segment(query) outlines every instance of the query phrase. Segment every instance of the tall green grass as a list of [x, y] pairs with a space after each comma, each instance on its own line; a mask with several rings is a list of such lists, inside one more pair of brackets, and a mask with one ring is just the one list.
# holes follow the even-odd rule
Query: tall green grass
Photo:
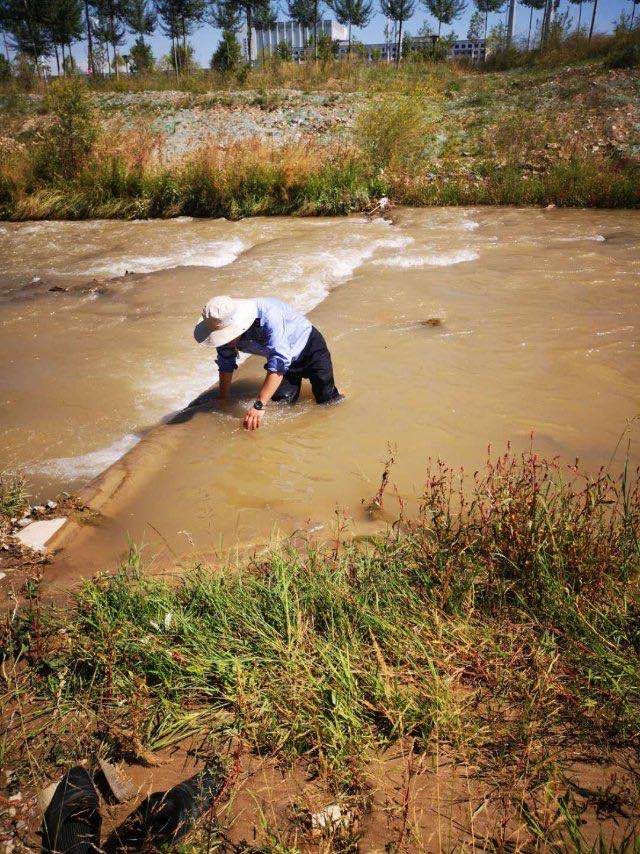
[[[489, 798], [528, 828], [529, 844], [556, 850], [592, 851], [582, 834], [574, 762], [621, 762], [631, 769], [640, 746], [640, 501], [637, 471], [614, 478], [604, 471], [591, 478], [530, 453], [517, 457], [507, 452], [467, 479], [440, 463], [428, 469], [420, 510], [379, 537], [275, 548], [238, 566], [196, 566], [171, 578], [146, 575], [135, 551], [114, 576], [99, 576], [83, 585], [63, 607], [42, 600], [32, 587], [25, 605], [5, 623], [2, 638], [3, 714], [9, 722], [1, 746], [7, 766], [40, 776], [84, 756], [136, 757], [150, 762], [149, 753], [189, 738], [218, 747], [230, 738], [245, 751], [271, 756], [284, 765], [298, 761], [321, 774], [335, 792], [367, 802], [366, 762], [400, 740], [410, 738], [414, 755], [446, 749], [450, 760], [491, 784]], [[630, 817], [635, 796], [613, 776], [608, 787], [589, 795], [603, 812]], [[631, 830], [618, 848], [602, 841], [602, 851], [634, 851]], [[557, 817], [549, 824], [548, 804], [556, 804]]]
[[506, 724], [497, 717], [490, 725], [479, 704], [483, 698], [509, 706], [509, 738], [500, 749], [510, 756], [531, 725], [553, 742], [567, 738], [599, 750], [615, 745], [640, 747], [640, 595], [640, 496], [627, 474], [617, 481], [604, 473], [590, 481], [530, 455], [519, 459], [505, 454], [463, 488], [454, 473], [442, 465], [429, 472], [419, 517], [401, 520], [399, 529], [372, 541], [281, 549], [250, 565], [212, 570], [198, 565], [175, 581], [146, 576], [135, 553], [116, 575], [87, 582], [63, 611], [38, 603], [12, 622], [5, 638], [5, 655], [21, 661], [20, 679], [62, 723], [73, 709], [86, 716], [76, 734], [84, 751], [105, 740], [112, 752], [124, 749], [123, 731], [134, 735], [153, 750], [202, 728], [236, 733], [252, 747], [290, 759], [301, 755], [342, 776], [363, 754], [411, 734], [425, 750], [434, 731], [464, 752], [498, 745]]

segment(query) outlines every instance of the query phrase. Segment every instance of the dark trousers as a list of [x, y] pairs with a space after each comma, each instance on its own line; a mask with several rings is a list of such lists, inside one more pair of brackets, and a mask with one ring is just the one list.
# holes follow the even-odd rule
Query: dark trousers
[[309, 339], [302, 352], [291, 364], [273, 398], [274, 401], [284, 401], [290, 403], [295, 403], [299, 397], [302, 379], [310, 379], [313, 394], [317, 403], [328, 403], [341, 397], [335, 385], [331, 357], [324, 336], [313, 326]]

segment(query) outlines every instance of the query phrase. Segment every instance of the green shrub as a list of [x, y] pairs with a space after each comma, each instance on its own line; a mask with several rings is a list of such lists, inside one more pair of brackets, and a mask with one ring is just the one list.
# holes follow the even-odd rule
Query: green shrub
[[393, 170], [413, 168], [423, 155], [426, 142], [431, 130], [424, 110], [418, 98], [413, 96], [401, 96], [392, 98], [384, 98], [376, 102], [359, 116], [356, 128], [356, 137], [361, 147], [370, 159], [374, 167]]
[[11, 79], [12, 75], [12, 70], [11, 65], [8, 59], [2, 54], [0, 54], [0, 82], [6, 82]]
[[616, 49], [612, 50], [605, 60], [606, 67], [613, 69], [628, 69], [640, 67], [640, 41], [628, 43]]
[[224, 30], [222, 36], [222, 38], [218, 46], [211, 59], [211, 68], [222, 73], [231, 72], [235, 71], [239, 66], [241, 59], [241, 50], [240, 45], [234, 33], [229, 30]]
[[37, 167], [37, 172], [44, 177], [54, 178], [58, 176], [67, 179], [77, 175], [86, 164], [92, 152], [98, 133], [98, 125], [96, 116], [92, 106], [88, 89], [81, 79], [74, 77], [57, 79], [49, 87], [46, 98], [46, 104], [52, 115], [52, 124], [40, 146]]

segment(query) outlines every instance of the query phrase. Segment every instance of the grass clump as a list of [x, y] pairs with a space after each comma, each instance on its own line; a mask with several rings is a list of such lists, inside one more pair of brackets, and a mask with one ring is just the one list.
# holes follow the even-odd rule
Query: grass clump
[[20, 475], [0, 472], [0, 521], [7, 520], [18, 515], [27, 508], [28, 495], [25, 478]]
[[357, 138], [374, 168], [387, 169], [392, 172], [415, 169], [424, 157], [426, 144], [432, 131], [422, 101], [414, 97], [401, 97], [384, 98], [374, 103], [360, 115], [356, 129]]
[[[349, 786], [366, 756], [410, 735], [418, 751], [430, 752], [434, 737], [449, 744], [458, 761], [472, 761], [496, 779], [515, 774], [525, 759], [541, 780], [557, 774], [570, 749], [600, 759], [614, 750], [640, 749], [640, 591], [640, 493], [625, 473], [618, 481], [603, 472], [590, 480], [530, 454], [519, 459], [507, 453], [476, 474], [470, 491], [449, 468], [439, 464], [429, 472], [419, 516], [371, 542], [283, 548], [243, 568], [212, 570], [199, 565], [175, 582], [144, 575], [134, 554], [117, 575], [87, 582], [63, 611], [39, 602], [16, 617], [7, 628], [3, 646], [25, 696], [30, 695], [39, 715], [47, 707], [60, 750], [59, 727], [73, 734], [75, 752], [127, 753], [133, 742], [153, 751], [199, 731], [237, 735], [249, 748], [290, 762], [301, 757], [331, 774], [339, 786]], [[27, 725], [9, 735], [12, 751], [38, 750], [44, 762], [53, 744], [31, 742]]]

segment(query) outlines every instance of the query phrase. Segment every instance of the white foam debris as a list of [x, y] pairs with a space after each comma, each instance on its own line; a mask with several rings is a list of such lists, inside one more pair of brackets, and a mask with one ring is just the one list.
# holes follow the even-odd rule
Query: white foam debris
[[480, 223], [474, 220], [465, 220], [460, 223], [460, 227], [464, 230], [470, 231], [475, 230], [480, 227]]
[[67, 480], [81, 479], [94, 476], [102, 471], [115, 462], [140, 441], [140, 436], [129, 433], [107, 446], [85, 454], [76, 456], [51, 459], [31, 468], [33, 471]]
[[580, 242], [584, 241], [599, 242], [605, 242], [606, 238], [600, 234], [596, 234], [594, 235], [582, 235], [559, 238], [557, 238], [558, 242]]
[[476, 261], [480, 256], [478, 252], [474, 250], [461, 250], [457, 252], [437, 254], [404, 254], [382, 259], [375, 263], [385, 266], [404, 268], [413, 268], [427, 266], [448, 266], [466, 262]]
[[319, 832], [348, 826], [350, 822], [351, 817], [350, 813], [342, 811], [340, 805], [336, 804], [330, 804], [321, 810], [311, 814], [311, 821], [312, 831]]
[[41, 520], [32, 522], [28, 527], [15, 534], [15, 538], [25, 546], [35, 551], [44, 551], [47, 543], [53, 536], [67, 521], [67, 517], [58, 517], [60, 518]]

